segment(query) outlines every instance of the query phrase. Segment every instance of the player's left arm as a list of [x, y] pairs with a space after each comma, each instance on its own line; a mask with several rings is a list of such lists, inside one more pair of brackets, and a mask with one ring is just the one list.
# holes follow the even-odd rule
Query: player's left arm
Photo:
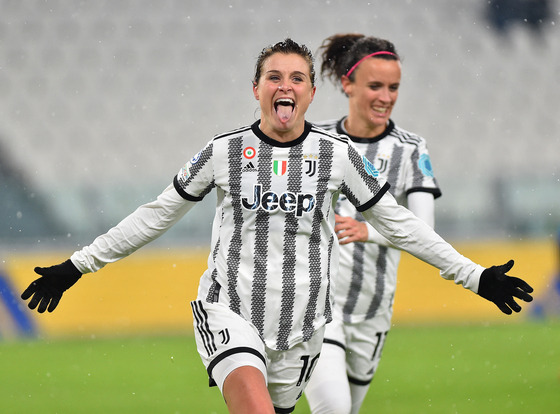
[[386, 238], [398, 248], [407, 252], [439, 269], [443, 278], [452, 280], [475, 293], [496, 304], [501, 311], [507, 314], [520, 311], [521, 307], [516, 303], [515, 298], [528, 302], [532, 300], [530, 293], [534, 290], [524, 280], [506, 275], [513, 265], [513, 260], [502, 266], [493, 266], [486, 269], [460, 254], [427, 224], [416, 216], [409, 210], [397, 204], [393, 196], [386, 192], [374, 205], [362, 212], [365, 219], [371, 224]]
[[408, 205], [408, 209], [432, 228], [434, 228], [435, 222], [435, 201], [434, 196], [432, 193], [420, 191], [416, 191], [409, 194], [407, 198]]
[[[335, 229], [341, 245], [356, 242], [367, 242], [389, 247], [395, 247], [392, 243], [379, 233], [372, 225], [367, 222], [357, 220], [351, 217], [335, 215]], [[418, 217], [427, 223], [430, 227], [434, 227], [434, 213], [435, 207], [434, 198], [433, 193], [417, 191], [409, 194], [407, 199], [408, 203], [408, 208]]]

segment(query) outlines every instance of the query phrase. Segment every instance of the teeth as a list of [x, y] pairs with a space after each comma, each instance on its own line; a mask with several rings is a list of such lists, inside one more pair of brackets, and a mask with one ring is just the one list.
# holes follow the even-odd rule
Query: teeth
[[292, 99], [288, 98], [281, 98], [276, 101], [275, 104], [288, 105], [294, 105], [294, 101]]
[[381, 107], [373, 107], [372, 109], [377, 112], [379, 113], [383, 113], [387, 112], [387, 108]]

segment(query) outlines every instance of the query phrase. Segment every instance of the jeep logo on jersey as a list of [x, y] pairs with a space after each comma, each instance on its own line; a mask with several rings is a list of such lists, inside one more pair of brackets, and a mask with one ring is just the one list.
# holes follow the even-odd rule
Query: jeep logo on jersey
[[251, 211], [259, 209], [269, 212], [273, 212], [279, 209], [284, 212], [288, 213], [295, 212], [296, 217], [301, 217], [304, 213], [308, 213], [314, 210], [316, 201], [313, 194], [285, 192], [279, 195], [277, 193], [270, 191], [263, 192], [261, 184], [255, 184], [253, 192], [253, 200], [243, 197], [242, 202], [244, 208]]
[[366, 157], [367, 156], [362, 156], [362, 160], [364, 165], [365, 170], [367, 173], [369, 175], [373, 177], [378, 177], [379, 176], [379, 172], [375, 167]]

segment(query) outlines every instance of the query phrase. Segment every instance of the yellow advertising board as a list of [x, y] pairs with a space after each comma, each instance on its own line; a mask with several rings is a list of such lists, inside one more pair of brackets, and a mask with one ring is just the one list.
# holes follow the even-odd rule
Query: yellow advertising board
[[[76, 285], [65, 294], [57, 309], [52, 313], [39, 314], [28, 309], [18, 296], [37, 275], [33, 271], [34, 266], [47, 266], [64, 261], [71, 252], [47, 254], [32, 254], [12, 255], [5, 259], [0, 274], [4, 293], [0, 298], [0, 336], [18, 335], [18, 330], [28, 334], [44, 336], [77, 336], [90, 337], [112, 335], [147, 334], [172, 334], [192, 331], [192, 317], [189, 302], [196, 297], [198, 280], [206, 268], [208, 250], [185, 248], [180, 250], [156, 250], [144, 249], [127, 258], [108, 266], [97, 273], [84, 275]], [[505, 316], [494, 305], [440, 277], [438, 270], [404, 253], [400, 265], [393, 320], [394, 324], [419, 323], [465, 323], [491, 321], [514, 321], [525, 317], [530, 305], [525, 306], [525, 311], [521, 315]], [[505, 263], [512, 257], [516, 263], [510, 274], [524, 278], [535, 288], [536, 298], [547, 288], [556, 265], [555, 246], [548, 240], [539, 241], [456, 243], [456, 248], [464, 255], [485, 266]]]

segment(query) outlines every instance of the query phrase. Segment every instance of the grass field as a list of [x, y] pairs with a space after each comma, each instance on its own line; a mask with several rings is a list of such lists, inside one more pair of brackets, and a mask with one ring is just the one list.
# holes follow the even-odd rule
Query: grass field
[[[362, 413], [509, 413], [560, 413], [560, 321], [544, 321], [506, 324], [451, 326], [395, 326], [389, 335], [380, 368], [363, 407]], [[177, 337], [144, 337], [9, 341], [0, 344], [0, 413], [180, 413], [194, 414], [227, 412], [217, 388], [208, 388], [204, 368], [198, 357], [192, 336]], [[296, 408], [296, 414], [309, 413], [303, 399]]]

